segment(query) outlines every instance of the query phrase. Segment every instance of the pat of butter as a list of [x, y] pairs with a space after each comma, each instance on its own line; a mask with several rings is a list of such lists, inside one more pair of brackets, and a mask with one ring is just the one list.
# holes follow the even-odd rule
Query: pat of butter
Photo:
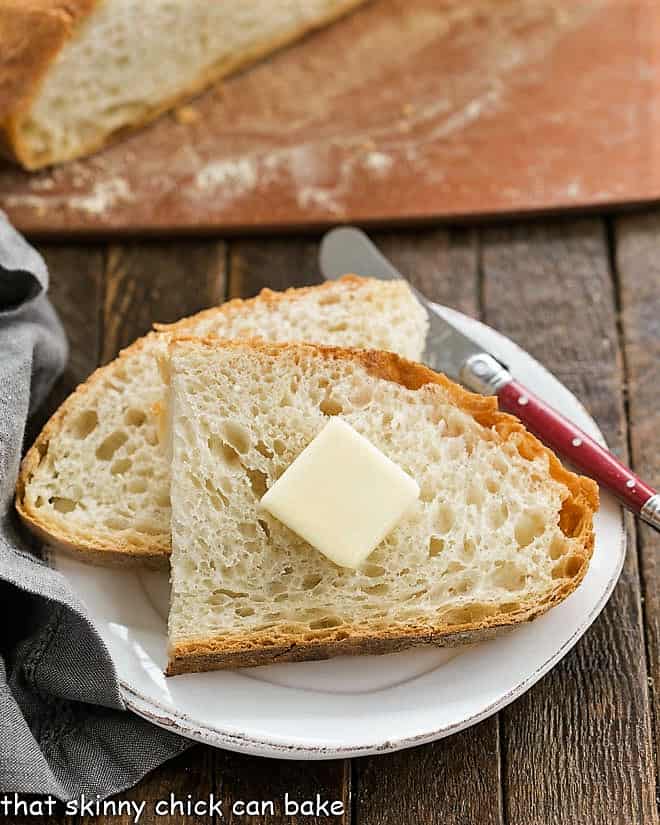
[[342, 419], [334, 417], [300, 454], [260, 500], [263, 508], [335, 563], [348, 568], [357, 568], [393, 528], [419, 495], [419, 486], [411, 477]]

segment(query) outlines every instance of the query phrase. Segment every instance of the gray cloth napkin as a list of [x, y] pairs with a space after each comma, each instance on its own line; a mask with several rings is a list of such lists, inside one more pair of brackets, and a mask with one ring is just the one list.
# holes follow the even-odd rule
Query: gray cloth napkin
[[107, 796], [134, 785], [150, 770], [185, 749], [191, 743], [126, 711], [110, 655], [62, 575], [49, 568], [34, 552], [16, 521], [13, 498], [27, 416], [44, 400], [66, 362], [68, 351], [63, 329], [46, 296], [48, 273], [42, 257], [17, 234], [0, 211], [0, 791], [51, 794], [63, 800], [93, 795]]

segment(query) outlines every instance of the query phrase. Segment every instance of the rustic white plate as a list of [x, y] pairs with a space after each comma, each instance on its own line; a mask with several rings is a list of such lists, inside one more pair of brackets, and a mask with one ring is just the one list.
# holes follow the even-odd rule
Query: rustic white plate
[[[611, 497], [603, 493], [602, 506], [596, 520], [596, 547], [586, 578], [578, 590], [547, 615], [496, 640], [455, 650], [420, 649], [384, 656], [346, 657], [329, 661], [272, 665], [255, 669], [165, 677], [168, 585], [166, 574], [106, 570], [85, 565], [60, 554], [51, 555], [51, 563], [68, 578], [111, 653], [128, 707], [146, 718], [190, 738], [232, 750], [275, 757], [321, 759], [390, 751], [437, 739], [479, 722], [525, 692], [570, 650], [603, 608], [618, 578], [624, 560], [625, 544], [621, 509]], [[512, 342], [491, 329], [450, 309], [442, 309], [448, 318], [508, 364], [516, 376], [592, 435], [602, 440], [599, 429], [576, 398], [544, 368]]]

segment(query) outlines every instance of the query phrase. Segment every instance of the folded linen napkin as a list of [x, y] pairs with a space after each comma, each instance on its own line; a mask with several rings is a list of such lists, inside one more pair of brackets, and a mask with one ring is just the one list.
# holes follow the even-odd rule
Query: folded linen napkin
[[93, 795], [108, 796], [136, 784], [148, 771], [190, 746], [188, 741], [155, 726], [126, 710], [114, 666], [104, 645], [63, 576], [46, 566], [18, 524], [12, 503], [27, 419], [44, 399], [66, 363], [68, 352], [63, 328], [47, 298], [48, 274], [43, 259], [11, 226], [0, 211], [0, 731], [0, 791], [51, 794], [63, 800]]

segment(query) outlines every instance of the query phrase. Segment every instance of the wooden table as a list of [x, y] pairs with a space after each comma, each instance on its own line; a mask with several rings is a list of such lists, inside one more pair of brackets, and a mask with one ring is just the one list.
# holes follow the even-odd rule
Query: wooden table
[[[225, 822], [335, 822], [354, 825], [433, 823], [440, 825], [638, 825], [657, 822], [656, 793], [660, 717], [654, 696], [660, 685], [658, 573], [659, 535], [628, 520], [629, 551], [621, 580], [603, 614], [570, 654], [525, 695], [494, 717], [440, 742], [389, 755], [320, 763], [266, 760], [197, 746], [154, 772], [121, 798], [154, 801], [171, 792], [205, 798], [211, 790], [227, 800]], [[612, 448], [650, 482], [660, 483], [660, 213], [609, 218], [596, 217], [481, 228], [439, 229], [378, 234], [375, 240], [428, 297], [485, 320], [529, 350], [575, 392], [597, 420]], [[105, 363], [155, 321], [169, 321], [230, 297], [252, 295], [265, 285], [277, 289], [320, 281], [317, 260], [318, 238], [156, 241], [92, 245], [49, 245], [41, 247], [51, 270], [51, 295], [65, 323], [73, 349], [68, 370], [52, 394], [51, 409], [100, 363]], [[231, 803], [239, 799], [281, 799], [286, 791], [298, 798], [343, 799], [347, 813], [334, 818], [232, 817]], [[145, 815], [141, 823], [208, 822], [207, 817], [167, 818]], [[130, 817], [94, 821], [128, 825]]]

